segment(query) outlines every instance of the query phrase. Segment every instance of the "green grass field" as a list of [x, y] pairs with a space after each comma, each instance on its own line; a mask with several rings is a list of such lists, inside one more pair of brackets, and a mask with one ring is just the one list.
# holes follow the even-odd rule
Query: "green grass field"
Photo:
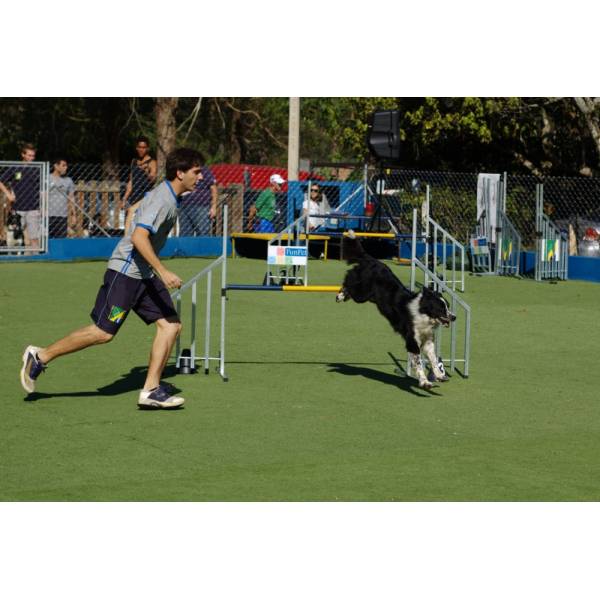
[[[18, 379], [22, 349], [28, 344], [45, 345], [86, 323], [105, 267], [105, 262], [63, 264], [0, 264], [0, 320], [2, 379], [2, 412], [0, 423], [0, 500], [134, 501], [157, 500], [224, 501], [371, 501], [600, 500], [600, 404], [597, 384], [600, 286], [572, 281], [553, 285], [500, 278], [468, 278], [464, 297], [473, 310], [470, 379], [456, 376], [430, 393], [418, 389], [414, 380], [399, 376], [388, 353], [404, 359], [403, 343], [371, 305], [335, 304], [333, 294], [306, 294], [229, 292], [226, 347], [228, 384], [215, 373], [183, 376], [169, 366], [165, 379], [182, 390], [187, 406], [179, 411], [140, 411], [135, 407], [154, 331], [132, 314], [113, 343], [56, 360], [40, 378], [35, 400], [26, 401]], [[228, 262], [230, 283], [261, 283], [264, 261], [237, 259]], [[310, 284], [337, 284], [347, 266], [336, 261], [310, 263]], [[186, 280], [210, 261], [199, 259], [168, 260], [169, 267]], [[406, 282], [408, 271], [394, 267]]]

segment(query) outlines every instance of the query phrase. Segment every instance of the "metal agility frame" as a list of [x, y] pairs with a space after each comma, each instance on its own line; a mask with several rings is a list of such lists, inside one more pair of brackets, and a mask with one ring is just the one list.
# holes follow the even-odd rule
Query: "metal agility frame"
[[568, 236], [557, 227], [544, 212], [544, 203], [543, 184], [536, 184], [536, 244], [535, 281], [550, 280], [568, 280]]
[[[495, 184], [488, 179], [485, 183], [483, 192], [484, 210], [476, 225], [474, 235], [470, 241], [470, 247], [472, 259], [473, 272], [480, 275], [490, 275], [519, 276], [520, 268], [521, 236], [506, 214], [506, 174]], [[490, 218], [492, 214], [491, 201], [491, 191], [492, 185], [496, 185], [496, 223], [494, 227]], [[495, 253], [495, 261], [492, 260], [492, 249]]]
[[[177, 313], [181, 318], [182, 308], [182, 293], [191, 288], [191, 316], [190, 365], [192, 372], [196, 369], [196, 361], [203, 361], [205, 374], [209, 373], [209, 361], [218, 361], [219, 365], [218, 370], [223, 380], [227, 381], [225, 370], [225, 337], [226, 297], [222, 290], [226, 287], [228, 207], [225, 203], [223, 210], [223, 232], [222, 255], [214, 261], [187, 282], [171, 296], [176, 300]], [[210, 343], [212, 304], [212, 273], [221, 265], [221, 277], [220, 344], [218, 356], [210, 356]], [[197, 301], [197, 285], [202, 278], [206, 278], [206, 317], [204, 337], [204, 353], [201, 357], [196, 355], [196, 323]], [[180, 336], [176, 342], [176, 368], [180, 367], [182, 359]]]
[[[411, 281], [410, 288], [413, 293], [416, 289], [416, 273], [417, 269], [423, 273], [425, 287], [430, 285], [437, 291], [450, 295], [450, 310], [454, 315], [459, 306], [463, 311], [465, 322], [464, 350], [462, 358], [457, 358], [457, 321], [452, 321], [449, 327], [450, 333], [450, 357], [442, 361], [449, 366], [452, 372], [456, 371], [456, 363], [463, 363], [463, 369], [462, 375], [466, 378], [469, 376], [471, 311], [470, 307], [458, 294], [455, 289], [450, 287], [450, 282], [445, 281], [416, 257], [416, 239], [417, 209], [413, 209], [413, 247], [411, 263]], [[442, 327], [437, 327], [435, 335], [436, 356], [440, 356], [442, 343]], [[411, 367], [410, 360], [407, 360], [407, 374], [411, 377]]]
[[[430, 216], [430, 186], [426, 185], [426, 200], [423, 206], [422, 225], [426, 238], [424, 263], [429, 266], [431, 258], [434, 273], [455, 291], [458, 285], [461, 292], [465, 292], [465, 247], [454, 237]], [[413, 248], [416, 247], [416, 231], [417, 227], [416, 212], [413, 210]], [[450, 250], [452, 268], [448, 270], [448, 254]], [[460, 262], [460, 268], [457, 275], [457, 255]], [[441, 243], [441, 257], [437, 254]], [[428, 282], [426, 278], [426, 286]]]

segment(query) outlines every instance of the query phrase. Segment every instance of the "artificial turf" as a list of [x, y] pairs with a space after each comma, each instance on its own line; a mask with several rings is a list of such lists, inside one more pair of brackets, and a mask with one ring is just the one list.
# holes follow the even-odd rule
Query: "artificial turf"
[[[182, 390], [186, 408], [176, 411], [137, 411], [136, 404], [154, 331], [132, 314], [113, 343], [57, 359], [39, 379], [38, 390], [28, 401], [19, 384], [20, 358], [26, 344], [46, 345], [71, 330], [86, 324], [106, 263], [102, 262], [62, 264], [0, 264], [0, 320], [2, 379], [0, 431], [0, 500], [139, 501], [155, 500], [224, 501], [425, 501], [600, 500], [600, 406], [597, 384], [600, 286], [572, 281], [552, 285], [505, 278], [468, 277], [464, 297], [473, 310], [470, 379], [455, 376], [429, 393], [417, 388], [414, 380], [398, 375], [389, 353], [404, 359], [403, 343], [372, 305], [336, 304], [332, 294], [230, 292], [227, 307], [227, 384], [216, 374], [178, 375], [170, 365], [164, 378]], [[261, 283], [265, 261], [238, 259], [228, 262], [229, 282]], [[310, 262], [310, 284], [337, 284], [347, 266], [337, 261]], [[173, 259], [167, 265], [185, 280], [210, 262], [203, 259]], [[405, 281], [408, 271], [394, 266]]]

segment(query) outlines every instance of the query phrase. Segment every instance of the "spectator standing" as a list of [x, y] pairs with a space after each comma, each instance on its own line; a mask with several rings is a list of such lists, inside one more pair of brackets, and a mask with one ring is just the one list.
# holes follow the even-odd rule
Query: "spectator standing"
[[67, 237], [69, 229], [73, 227], [75, 223], [74, 206], [74, 199], [75, 185], [71, 178], [66, 176], [68, 165], [66, 159], [59, 157], [53, 161], [53, 169], [50, 175], [49, 184], [49, 202], [48, 206], [49, 224], [49, 238], [62, 238]]
[[179, 220], [179, 236], [190, 236], [211, 235], [212, 231], [212, 222], [215, 218], [217, 213], [218, 193], [217, 183], [213, 173], [208, 166], [204, 166], [201, 170], [202, 177], [197, 183], [193, 191], [183, 196], [180, 203]]
[[272, 174], [269, 180], [270, 184], [269, 188], [260, 193], [254, 204], [249, 208], [249, 223], [255, 221], [253, 229], [255, 233], [265, 233], [274, 232], [274, 222], [276, 202], [276, 193], [280, 192], [285, 181], [279, 174]]
[[[24, 233], [25, 247], [39, 249], [40, 245], [41, 225], [40, 200], [40, 174], [38, 166], [24, 165], [6, 169], [0, 182], [0, 189], [7, 197], [9, 204], [9, 210], [14, 210], [19, 214]], [[23, 163], [29, 163], [35, 161], [36, 149], [33, 144], [26, 143], [21, 148], [20, 156]]]
[[157, 175], [157, 161], [150, 154], [150, 147], [148, 138], [144, 136], [139, 136], [136, 141], [136, 149], [137, 158], [133, 159], [130, 166], [130, 172], [128, 181], [122, 201], [123, 208], [127, 208], [127, 205], [132, 206], [141, 200], [147, 192], [151, 190], [156, 179]]

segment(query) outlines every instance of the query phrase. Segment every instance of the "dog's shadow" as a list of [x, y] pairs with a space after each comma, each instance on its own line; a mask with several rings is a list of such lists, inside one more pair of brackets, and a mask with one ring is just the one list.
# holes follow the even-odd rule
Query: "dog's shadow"
[[387, 385], [391, 385], [419, 397], [425, 398], [433, 396], [442, 396], [433, 388], [429, 390], [424, 390], [418, 387], [418, 381], [415, 379], [406, 375], [388, 373], [367, 367], [352, 365], [344, 363], [329, 363], [329, 372], [337, 373], [348, 376], [361, 376]]
[[[115, 396], [141, 390], [144, 384], [147, 372], [147, 366], [136, 366], [131, 369], [129, 373], [123, 374], [120, 378], [105, 386], [100, 387], [95, 390], [51, 393], [37, 392], [33, 392], [23, 399], [26, 401], [36, 401], [50, 398], [65, 397], [86, 397], [109, 396]], [[162, 380], [165, 380], [179, 373], [175, 365], [169, 365], [163, 370]], [[182, 391], [173, 385], [174, 392]]]

